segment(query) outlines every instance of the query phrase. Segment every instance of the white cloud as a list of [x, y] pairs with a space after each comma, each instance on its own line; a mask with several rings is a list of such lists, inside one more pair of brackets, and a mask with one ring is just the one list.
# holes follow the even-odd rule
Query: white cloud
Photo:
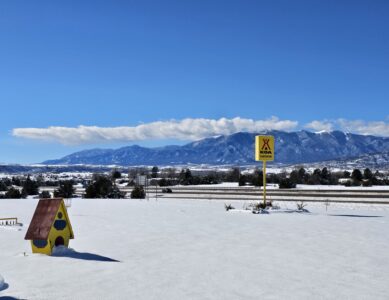
[[330, 122], [326, 120], [322, 121], [319, 121], [315, 120], [305, 125], [305, 127], [311, 129], [315, 131], [332, 131], [334, 127], [334, 125]]
[[298, 121], [285, 120], [281, 120], [276, 117], [264, 120], [260, 120], [246, 119], [237, 117], [232, 119], [222, 118], [217, 120], [211, 119], [190, 119], [161, 121], [144, 124], [132, 127], [127, 126], [119, 127], [107, 127], [89, 126], [67, 127], [27, 128], [15, 128], [12, 132], [13, 136], [32, 139], [55, 141], [69, 145], [103, 142], [134, 141], [164, 139], [195, 140], [217, 135], [226, 135], [242, 131], [251, 132], [258, 132], [266, 130], [282, 130], [287, 131], [297, 128]]
[[358, 133], [360, 134], [367, 135], [389, 136], [389, 124], [388, 122], [380, 121], [373, 121], [369, 122], [360, 120], [354, 120], [338, 119], [336, 122], [341, 130]]
[[350, 132], [365, 135], [389, 136], [389, 122], [381, 121], [369, 121], [371, 122], [360, 120], [349, 120], [340, 118], [342, 119], [330, 120], [325, 120], [321, 121], [317, 120], [311, 122], [303, 126], [317, 131], [323, 130], [330, 131], [336, 129], [341, 130], [346, 132]]

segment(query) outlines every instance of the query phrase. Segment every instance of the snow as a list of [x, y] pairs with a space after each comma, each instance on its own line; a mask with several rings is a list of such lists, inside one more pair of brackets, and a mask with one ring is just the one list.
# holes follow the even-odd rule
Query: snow
[[212, 188], [229, 187], [239, 187], [238, 183], [236, 182], [222, 182], [224, 183], [214, 184], [201, 184], [193, 186], [189, 185], [177, 185], [172, 187], [181, 187], [190, 188], [192, 187], [197, 188], [195, 187], [204, 188]]
[[299, 184], [295, 187], [298, 189], [320, 190], [341, 190], [354, 191], [352, 190], [360, 191], [358, 190], [367, 191], [388, 190], [389, 190], [389, 186], [385, 185], [364, 187], [362, 186], [357, 186], [347, 187], [343, 185], [307, 185]]
[[[295, 189], [310, 190], [347, 190], [351, 192], [355, 190], [356, 191], [370, 191], [385, 190], [389, 190], [389, 185], [369, 186], [370, 187], [356, 186], [347, 187], [343, 185], [310, 185], [298, 184]], [[216, 189], [221, 187], [226, 188], [238, 188], [239, 186], [237, 182], [225, 182], [218, 184], [206, 184], [193, 186], [183, 185], [178, 185], [173, 187], [195, 188], [193, 189], [200, 188], [210, 188]], [[267, 183], [267, 189], [279, 189], [279, 185], [277, 184]], [[291, 190], [296, 190], [294, 189], [286, 189], [286, 191]], [[248, 188], [252, 188], [252, 186], [245, 186]]]
[[53, 256], [63, 256], [70, 255], [74, 253], [75, 253], [74, 249], [63, 246], [58, 246], [53, 248], [52, 253]]
[[[21, 231], [0, 229], [0, 273], [7, 278], [8, 289], [0, 291], [1, 296], [29, 299], [249, 299], [386, 299], [389, 292], [389, 239], [389, 206], [371, 205], [332, 204], [327, 208], [322, 204], [308, 204], [307, 209], [312, 213], [275, 213], [256, 215], [249, 213], [225, 212], [223, 201], [198, 200], [156, 200], [73, 199], [69, 213], [76, 239], [70, 242], [70, 250], [61, 251], [59, 256], [32, 254], [29, 242], [23, 239], [37, 203], [37, 199], [17, 199], [11, 200], [0, 200], [0, 217], [15, 216], [24, 224]], [[281, 202], [281, 209], [296, 209], [295, 202]], [[241, 209], [249, 202], [231, 201], [234, 208]]]

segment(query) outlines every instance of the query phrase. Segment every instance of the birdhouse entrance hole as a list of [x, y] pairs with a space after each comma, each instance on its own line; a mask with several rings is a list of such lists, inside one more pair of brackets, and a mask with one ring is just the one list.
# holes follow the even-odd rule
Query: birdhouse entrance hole
[[58, 236], [55, 241], [55, 246], [63, 246], [64, 244], [64, 238], [62, 236]]

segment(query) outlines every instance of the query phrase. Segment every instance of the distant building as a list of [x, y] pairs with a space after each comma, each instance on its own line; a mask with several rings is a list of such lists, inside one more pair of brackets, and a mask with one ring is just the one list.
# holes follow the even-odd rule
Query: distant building
[[60, 246], [62, 245], [68, 247], [69, 243], [69, 240], [74, 238], [74, 236], [72, 228], [63, 199], [58, 198], [56, 199], [43, 199], [39, 200], [38, 204], [25, 237], [25, 241], [30, 239], [33, 253], [39, 253], [51, 255], [54, 246]]

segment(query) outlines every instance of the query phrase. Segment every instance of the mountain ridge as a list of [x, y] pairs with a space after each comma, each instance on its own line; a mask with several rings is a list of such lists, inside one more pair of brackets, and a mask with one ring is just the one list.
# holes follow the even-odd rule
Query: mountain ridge
[[272, 130], [258, 133], [237, 132], [233, 134], [207, 138], [180, 146], [170, 145], [162, 147], [148, 148], [137, 145], [127, 146], [116, 149], [103, 149], [97, 148], [76, 152], [59, 159], [45, 161], [43, 164], [58, 165], [88, 164], [93, 165], [171, 165], [194, 164], [209, 164], [218, 165], [231, 164], [242, 165], [254, 163], [254, 147], [255, 135], [262, 134], [274, 135], [276, 148], [275, 157], [275, 163], [289, 164], [319, 162], [329, 160], [346, 159], [368, 154], [375, 154], [389, 151], [389, 138], [369, 135], [361, 135], [336, 131], [315, 133], [304, 130], [293, 132], [288, 132]]

